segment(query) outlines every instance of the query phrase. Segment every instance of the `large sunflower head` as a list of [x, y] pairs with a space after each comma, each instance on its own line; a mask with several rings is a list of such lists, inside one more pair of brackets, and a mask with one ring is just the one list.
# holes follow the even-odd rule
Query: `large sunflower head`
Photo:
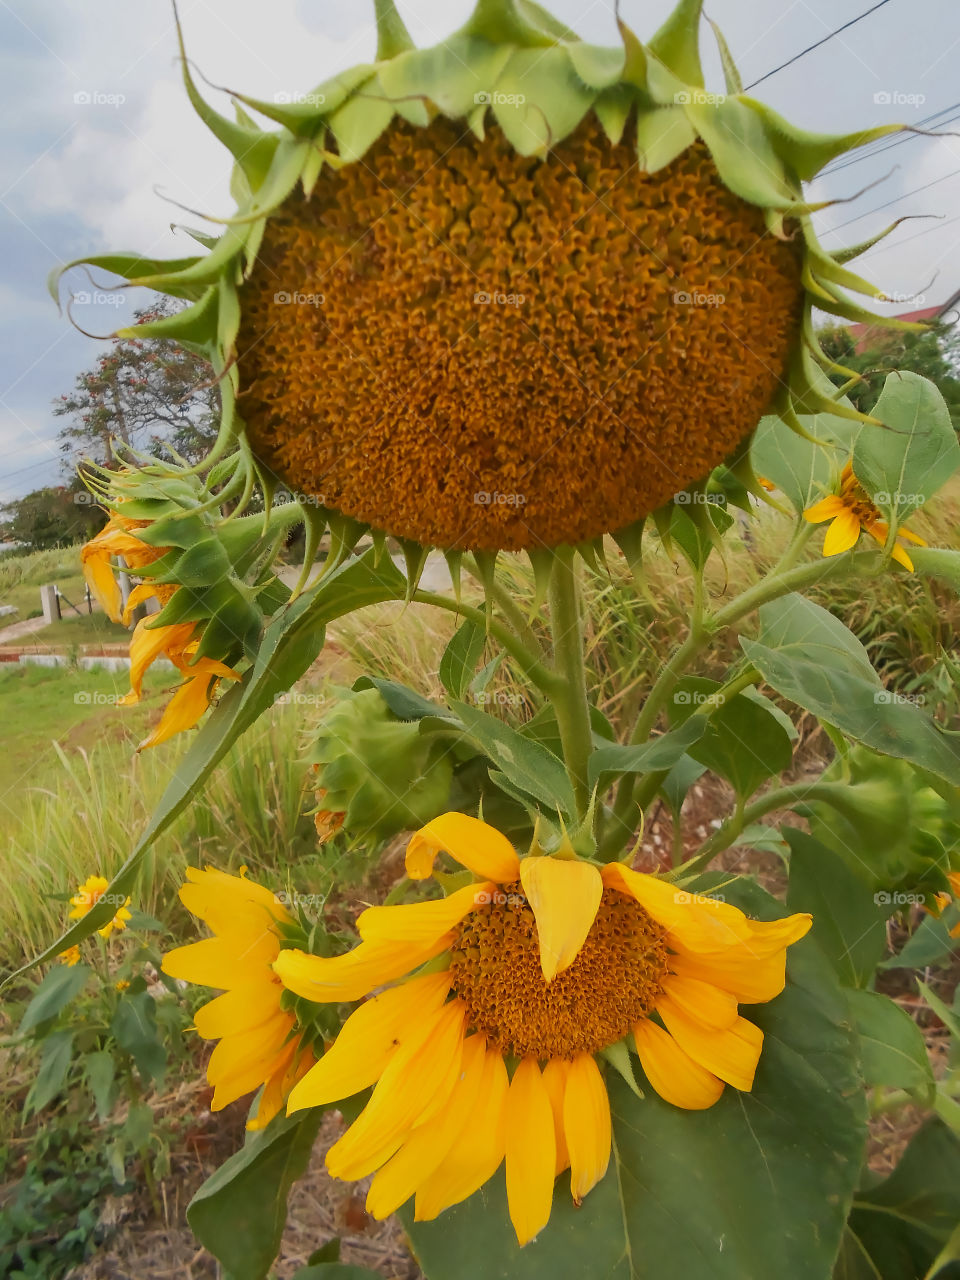
[[269, 492], [280, 479], [342, 529], [366, 526], [421, 545], [488, 550], [579, 544], [632, 525], [722, 464], [742, 462], [743, 444], [770, 406], [788, 419], [835, 405], [817, 363], [822, 357], [811, 323], [812, 305], [849, 320], [865, 315], [846, 291], [882, 295], [817, 244], [802, 187], [829, 159], [890, 129], [839, 137], [804, 134], [744, 93], [725, 45], [726, 93], [705, 92], [698, 47], [701, 0], [684, 0], [647, 46], [621, 24], [622, 46], [591, 47], [529, 0], [481, 0], [466, 26], [434, 49], [414, 49], [391, 0], [378, 0], [377, 60], [339, 75], [292, 104], [237, 98], [281, 127], [263, 132], [241, 107], [235, 122], [217, 114], [201, 97], [183, 60], [187, 90], [201, 117], [235, 155], [239, 208], [207, 255], [165, 264], [116, 254], [90, 261], [192, 303], [181, 315], [137, 327], [137, 336], [174, 336], [211, 359], [221, 379], [225, 415], [216, 457], [233, 441]]
[[549, 1221], [555, 1176], [569, 1168], [571, 1194], [578, 1203], [604, 1175], [610, 1155], [612, 1125], [602, 1066], [606, 1056], [622, 1064], [634, 1050], [653, 1090], [675, 1106], [699, 1110], [715, 1104], [726, 1086], [750, 1090], [764, 1038], [737, 1006], [773, 999], [784, 987], [786, 947], [807, 933], [811, 917], [800, 914], [769, 923], [754, 922], [728, 903], [690, 893], [616, 862], [602, 868], [576, 859], [518, 855], [503, 835], [479, 820], [449, 812], [415, 834], [406, 854], [407, 875], [416, 880], [430, 876], [437, 853], [445, 850], [476, 877], [444, 899], [367, 909], [357, 920], [361, 944], [347, 954], [327, 959], [286, 948], [272, 964], [286, 988], [320, 1004], [353, 1002], [381, 989], [348, 1017], [334, 1043], [290, 1093], [288, 1110], [327, 1104], [374, 1085], [365, 1109], [326, 1156], [330, 1173], [346, 1180], [374, 1175], [366, 1203], [373, 1216], [384, 1217], [414, 1196], [417, 1220], [431, 1219], [483, 1186], [505, 1160], [510, 1218], [523, 1245]]

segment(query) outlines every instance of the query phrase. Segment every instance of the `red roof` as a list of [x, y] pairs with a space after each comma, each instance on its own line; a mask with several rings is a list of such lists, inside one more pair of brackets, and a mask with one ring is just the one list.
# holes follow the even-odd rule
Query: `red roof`
[[[956, 311], [956, 305], [960, 296], [959, 291], [948, 298], [944, 303], [899, 314], [891, 318], [911, 322], [936, 322], [952, 311]], [[870, 323], [862, 322], [849, 325], [848, 330], [854, 342], [855, 354], [861, 354], [870, 347], [871, 342], [885, 337], [892, 332], [881, 323]]]

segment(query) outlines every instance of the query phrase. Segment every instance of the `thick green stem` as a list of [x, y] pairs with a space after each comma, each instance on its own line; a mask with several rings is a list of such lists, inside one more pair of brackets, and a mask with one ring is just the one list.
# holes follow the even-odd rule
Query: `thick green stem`
[[566, 768], [574, 791], [580, 818], [584, 817], [589, 809], [590, 797], [588, 767], [592, 741], [584, 659], [583, 624], [575, 565], [575, 554], [569, 547], [555, 550], [549, 590], [550, 619], [555, 671], [560, 678], [551, 697], [557, 719]]

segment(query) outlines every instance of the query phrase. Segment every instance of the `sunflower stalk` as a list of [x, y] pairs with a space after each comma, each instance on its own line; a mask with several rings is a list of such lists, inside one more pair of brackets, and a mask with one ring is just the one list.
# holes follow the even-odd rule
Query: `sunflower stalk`
[[582, 820], [588, 813], [590, 802], [588, 769], [591, 746], [591, 727], [584, 658], [584, 631], [574, 552], [569, 548], [558, 548], [555, 552], [549, 588], [549, 610], [555, 669], [560, 678], [550, 695], [556, 715], [563, 751], [564, 761], [575, 795], [579, 816]]

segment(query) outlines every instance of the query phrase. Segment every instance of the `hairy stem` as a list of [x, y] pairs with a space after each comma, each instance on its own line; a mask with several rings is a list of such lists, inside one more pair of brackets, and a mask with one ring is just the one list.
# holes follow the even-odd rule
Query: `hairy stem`
[[592, 742], [584, 656], [583, 622], [576, 574], [575, 553], [569, 547], [555, 550], [549, 590], [550, 621], [553, 644], [554, 669], [559, 680], [551, 696], [557, 719], [566, 767], [574, 791], [580, 818], [586, 816], [590, 801], [588, 766]]

